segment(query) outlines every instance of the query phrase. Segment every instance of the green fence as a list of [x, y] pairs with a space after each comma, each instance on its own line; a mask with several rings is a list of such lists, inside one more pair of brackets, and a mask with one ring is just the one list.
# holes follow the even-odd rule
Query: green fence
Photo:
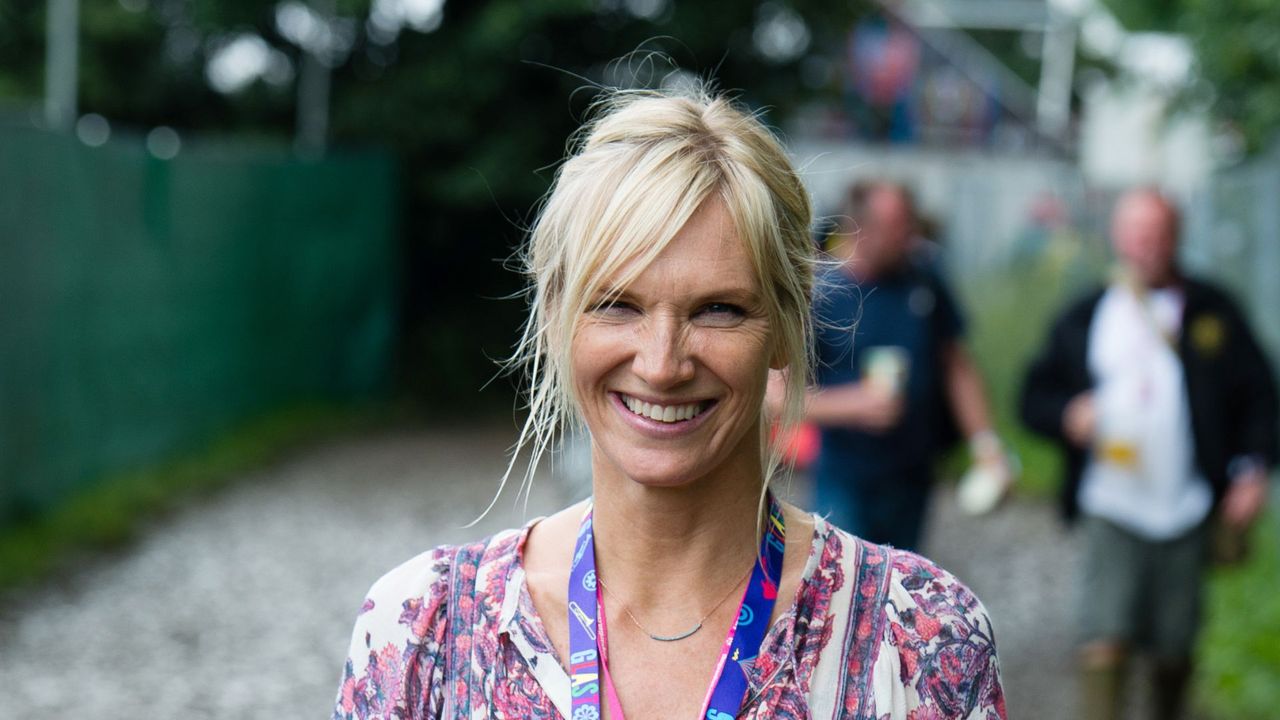
[[182, 452], [247, 419], [297, 402], [354, 400], [380, 392], [386, 382], [395, 318], [394, 264], [397, 180], [392, 160], [383, 152], [341, 153], [317, 162], [302, 162], [283, 150], [189, 143], [170, 161], [151, 157], [140, 140], [124, 139], [91, 149], [68, 136], [0, 127], [0, 525], [43, 510], [93, 480]]

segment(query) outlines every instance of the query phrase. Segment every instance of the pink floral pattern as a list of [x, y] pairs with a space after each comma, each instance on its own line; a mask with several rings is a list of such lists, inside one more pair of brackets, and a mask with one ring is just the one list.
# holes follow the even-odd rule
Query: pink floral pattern
[[[795, 604], [774, 622], [748, 675], [750, 687], [742, 718], [847, 718], [851, 720], [1006, 720], [994, 635], [989, 618], [978, 599], [954, 577], [917, 555], [863, 542], [819, 520]], [[436, 548], [398, 567], [374, 584], [359, 613], [334, 712], [334, 720], [504, 718], [569, 718], [569, 681], [533, 605], [519, 560], [527, 529], [506, 532], [472, 545]]]

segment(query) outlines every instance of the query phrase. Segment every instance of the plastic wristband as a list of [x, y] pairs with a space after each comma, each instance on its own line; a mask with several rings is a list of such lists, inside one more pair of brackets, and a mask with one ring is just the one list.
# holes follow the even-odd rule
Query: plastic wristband
[[1003, 445], [995, 431], [988, 429], [973, 434], [968, 441], [971, 455], [976, 458], [997, 457], [1003, 450]]

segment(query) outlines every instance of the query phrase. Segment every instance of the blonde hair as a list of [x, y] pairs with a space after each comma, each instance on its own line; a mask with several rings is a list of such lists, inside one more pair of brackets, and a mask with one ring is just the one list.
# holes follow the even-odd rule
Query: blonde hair
[[[599, 292], [628, 285], [661, 253], [704, 201], [716, 195], [724, 202], [759, 280], [773, 339], [772, 355], [790, 367], [782, 427], [799, 422], [812, 351], [810, 308], [815, 250], [809, 235], [811, 212], [809, 197], [782, 146], [758, 118], [703, 86], [669, 91], [631, 90], [610, 92], [593, 107], [593, 118], [571, 138], [569, 156], [559, 169], [521, 259], [530, 283], [530, 314], [511, 362], [526, 369], [528, 412], [502, 485], [524, 449], [529, 451], [528, 484], [539, 461], [570, 421], [579, 422], [570, 374], [570, 350], [579, 318]], [[769, 451], [764, 459], [765, 485], [780, 463], [779, 453]]]

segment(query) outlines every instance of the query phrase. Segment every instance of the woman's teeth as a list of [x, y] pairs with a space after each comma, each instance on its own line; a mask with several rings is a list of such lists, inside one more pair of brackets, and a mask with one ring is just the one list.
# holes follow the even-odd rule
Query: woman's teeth
[[701, 407], [700, 403], [680, 405], [661, 405], [648, 403], [622, 394], [624, 405], [633, 413], [661, 422], [672, 423], [691, 419], [699, 413]]

